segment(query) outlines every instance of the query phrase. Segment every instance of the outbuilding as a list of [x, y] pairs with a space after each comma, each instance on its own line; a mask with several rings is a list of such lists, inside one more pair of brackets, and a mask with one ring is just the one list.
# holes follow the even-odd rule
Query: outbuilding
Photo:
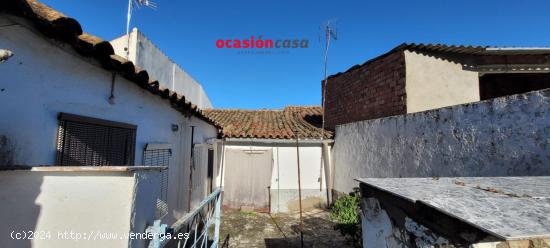
[[[258, 211], [275, 212], [291, 212], [299, 210], [299, 189], [301, 190], [302, 204], [304, 208], [308, 208], [325, 206], [330, 198], [330, 187], [331, 183], [330, 152], [332, 145], [332, 133], [322, 129], [322, 115], [321, 107], [313, 106], [290, 106], [280, 110], [227, 110], [221, 109], [205, 110], [206, 115], [221, 125], [222, 129], [223, 147], [221, 156], [221, 171], [219, 180], [224, 187], [224, 206], [239, 209], [253, 209]], [[298, 165], [300, 169], [298, 174]]]

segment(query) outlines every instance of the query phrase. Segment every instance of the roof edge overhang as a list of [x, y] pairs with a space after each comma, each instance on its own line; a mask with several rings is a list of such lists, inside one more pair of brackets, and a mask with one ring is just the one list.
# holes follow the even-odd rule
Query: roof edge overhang
[[456, 45], [434, 44], [412, 43], [401, 43], [390, 50], [363, 63], [352, 66], [345, 71], [328, 76], [328, 79], [338, 77], [352, 71], [356, 70], [396, 52], [411, 51], [442, 53], [450, 54], [482, 56], [484, 55], [489, 56], [507, 56], [550, 55], [550, 47], [506, 47], [484, 46], [472, 46]]
[[29, 21], [33, 25], [32, 27], [25, 25], [25, 28], [31, 28], [37, 30], [47, 38], [62, 42], [66, 44], [77, 52], [74, 56], [79, 56], [96, 60], [101, 68], [107, 71], [118, 74], [157, 97], [167, 100], [172, 108], [188, 117], [193, 116], [221, 130], [220, 124], [205, 115], [203, 111], [190, 101], [186, 100], [185, 96], [161, 87], [158, 81], [150, 78], [147, 71], [135, 65], [130, 61], [115, 54], [112, 45], [107, 41], [93, 35], [84, 32], [80, 24], [77, 20], [66, 16], [60, 12], [36, 0], [12, 0], [0, 3], [0, 14], [4, 14], [13, 15]]
[[[279, 139], [257, 138], [224, 138], [225, 141], [229, 143], [249, 143], [272, 144], [296, 144], [297, 140], [295, 139]], [[331, 139], [298, 139], [298, 145], [299, 144], [333, 144], [335, 140]]]

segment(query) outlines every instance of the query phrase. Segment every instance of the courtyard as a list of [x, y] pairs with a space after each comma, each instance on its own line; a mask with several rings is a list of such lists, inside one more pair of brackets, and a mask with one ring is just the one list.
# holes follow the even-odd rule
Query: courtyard
[[[220, 233], [220, 245], [223, 247], [265, 247], [269, 248], [288, 247], [301, 247], [299, 227], [299, 213], [283, 214], [271, 214], [251, 212], [247, 212], [235, 210], [225, 210], [222, 214], [222, 223]], [[335, 223], [329, 219], [329, 211], [321, 209], [314, 209], [303, 213], [303, 225], [304, 247], [352, 247], [351, 243], [334, 228]]]

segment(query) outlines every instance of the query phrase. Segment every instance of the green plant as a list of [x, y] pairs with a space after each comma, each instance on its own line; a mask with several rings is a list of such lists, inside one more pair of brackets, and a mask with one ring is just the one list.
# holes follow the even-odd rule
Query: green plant
[[249, 211], [240, 211], [241, 212], [239, 214], [243, 217], [253, 217], [257, 214], [255, 212]]
[[345, 236], [349, 236], [354, 246], [361, 247], [361, 236], [362, 236], [359, 212], [360, 194], [355, 192], [342, 197], [338, 199], [333, 203], [330, 215], [331, 219], [337, 223], [335, 229], [340, 231], [341, 234]]

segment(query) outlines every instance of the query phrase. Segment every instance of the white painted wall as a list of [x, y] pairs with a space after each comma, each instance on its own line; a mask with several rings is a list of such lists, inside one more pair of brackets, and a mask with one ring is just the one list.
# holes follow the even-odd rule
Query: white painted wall
[[[145, 233], [146, 228], [152, 225], [157, 218], [156, 212], [157, 208], [157, 199], [159, 199], [161, 194], [160, 189], [161, 179], [162, 175], [160, 170], [154, 171], [137, 171], [133, 173], [134, 180], [132, 206], [130, 226], [133, 233]], [[147, 247], [149, 241], [141, 238], [129, 240], [129, 247]], [[174, 207], [169, 205], [169, 208]]]
[[[130, 232], [141, 232], [145, 230], [143, 224], [151, 221], [154, 217], [155, 201], [149, 201], [157, 197], [158, 192], [143, 191], [139, 184], [145, 185], [158, 183], [159, 171], [121, 172], [110, 172], [92, 171], [88, 172], [40, 171], [18, 170], [20, 171], [0, 171], [0, 220], [0, 235], [3, 247], [126, 247], [132, 242], [137, 247], [144, 247], [145, 241], [131, 241], [125, 236]], [[32, 240], [18, 239], [12, 239], [11, 235], [22, 231], [39, 233]], [[65, 231], [81, 235], [79, 240], [74, 236], [62, 237]], [[116, 235], [113, 239], [101, 238], [98, 233]], [[91, 235], [90, 240], [85, 240], [84, 235]], [[154, 211], [143, 211], [148, 208]]]
[[[225, 142], [225, 150], [233, 149], [246, 150], [272, 150], [273, 155], [271, 188], [272, 194], [272, 212], [289, 212], [293, 204], [298, 198], [297, 192], [298, 186], [297, 151], [294, 143], [274, 143], [268, 144], [257, 142], [246, 142]], [[321, 202], [326, 202], [326, 185], [324, 171], [321, 170], [321, 159], [322, 148], [321, 144], [303, 144], [299, 147], [300, 157], [300, 166], [302, 195], [303, 199], [310, 197], [318, 198]], [[241, 172], [244, 173], [254, 173], [252, 172]], [[224, 156], [223, 161], [227, 160]]]
[[342, 192], [350, 192], [358, 184], [352, 179], [374, 177], [421, 177], [446, 176], [450, 177], [465, 176], [537, 176], [550, 175], [550, 90], [539, 91], [439, 109], [418, 113], [358, 122], [336, 126], [335, 145], [333, 151], [335, 174], [335, 190]]
[[[277, 146], [276, 144], [264, 146], [260, 144], [240, 145], [233, 145], [227, 144], [224, 149], [257, 150], [261, 150], [272, 149], [273, 155], [272, 188], [289, 189], [298, 189], [297, 154], [296, 147], [291, 145], [283, 145]], [[320, 168], [321, 164], [321, 145], [316, 146], [301, 146], [299, 149], [300, 154], [301, 178], [301, 184], [303, 189], [320, 189], [320, 183], [319, 179], [322, 175], [324, 180], [324, 172], [322, 172]]]
[[[57, 115], [62, 112], [133, 124], [137, 126], [135, 164], [142, 164], [142, 151], [147, 143], [170, 143], [174, 150], [170, 163], [168, 204], [171, 211], [165, 220], [170, 223], [187, 211], [188, 179], [190, 159], [191, 127], [196, 125], [194, 143], [204, 143], [209, 139], [217, 137], [217, 131], [215, 127], [195, 117], [187, 118], [171, 107], [168, 102], [140, 88], [136, 85], [117, 75], [114, 88], [115, 104], [110, 104], [108, 100], [111, 89], [111, 73], [101, 68], [92, 60], [79, 56], [71, 48], [45, 38], [35, 31], [26, 27], [25, 22], [1, 14], [0, 22], [13, 24], [0, 26], [0, 47], [12, 50], [16, 54], [4, 63], [0, 64], [0, 117], [0, 139], [5, 145], [0, 146], [6, 154], [7, 160], [14, 164], [27, 165], [51, 165], [55, 163], [57, 130], [58, 128]], [[171, 129], [172, 123], [180, 126], [179, 131], [175, 132]]]
[[477, 72], [463, 70], [461, 64], [451, 61], [436, 57], [409, 51], [404, 51], [406, 74], [406, 99], [407, 113], [411, 113], [466, 103], [480, 101], [479, 86], [479, 76]]
[[[137, 65], [147, 70], [151, 78], [158, 80], [161, 86], [172, 90], [184, 95], [189, 100], [200, 108], [212, 108], [212, 105], [201, 84], [195, 80], [184, 70], [167, 56], [136, 28], [134, 28], [129, 35], [130, 35], [129, 59]], [[111, 41], [116, 54], [126, 58], [126, 51], [123, 49], [128, 46], [128, 36], [125, 35]]]

